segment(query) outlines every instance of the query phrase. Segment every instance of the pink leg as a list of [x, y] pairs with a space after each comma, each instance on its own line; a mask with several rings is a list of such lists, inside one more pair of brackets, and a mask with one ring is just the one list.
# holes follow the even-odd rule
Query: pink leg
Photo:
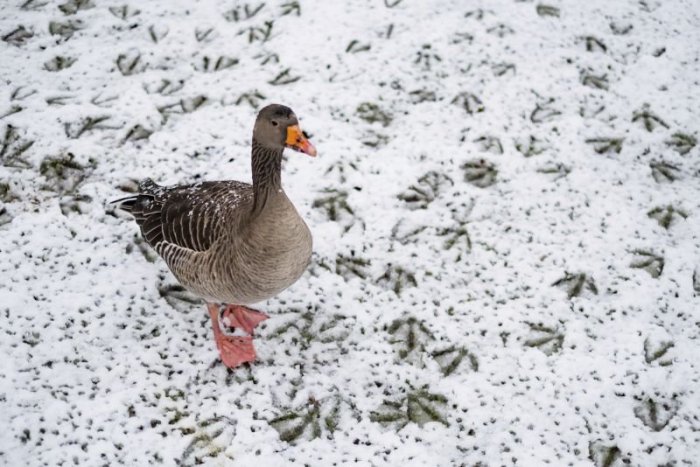
[[227, 336], [220, 330], [218, 317], [219, 307], [215, 304], [207, 303], [208, 310], [211, 316], [215, 338], [222, 362], [229, 368], [234, 368], [246, 362], [251, 362], [255, 360], [256, 355], [251, 336]]
[[228, 305], [222, 314], [224, 323], [233, 327], [241, 329], [247, 333], [252, 335], [255, 327], [261, 322], [269, 318], [268, 314], [240, 305]]

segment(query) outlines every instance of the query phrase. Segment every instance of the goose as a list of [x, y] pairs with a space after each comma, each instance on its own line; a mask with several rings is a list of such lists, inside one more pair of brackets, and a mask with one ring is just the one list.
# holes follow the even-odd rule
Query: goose
[[[256, 356], [252, 335], [255, 327], [270, 316], [249, 306], [275, 296], [296, 282], [308, 266], [312, 251], [312, 236], [310, 230], [282, 188], [281, 179], [281, 165], [284, 149], [290, 148], [315, 158], [317, 151], [300, 128], [298, 118], [289, 107], [272, 103], [260, 110], [254, 125], [251, 150], [252, 184], [235, 181], [208, 181], [187, 185], [168, 187], [161, 186], [148, 179], [140, 183], [138, 194], [113, 201], [119, 209], [131, 214], [140, 228], [143, 238], [161, 257], [182, 286], [205, 301], [212, 323], [215, 341], [222, 361], [229, 369], [255, 360]], [[235, 328], [237, 332], [229, 333], [226, 326]]]

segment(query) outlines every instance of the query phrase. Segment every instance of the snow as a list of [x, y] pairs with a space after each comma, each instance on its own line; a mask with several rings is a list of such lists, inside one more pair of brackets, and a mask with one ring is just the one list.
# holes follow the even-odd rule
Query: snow
[[[167, 1], [27, 0], [0, 5], [0, 323], [0, 465], [362, 465], [525, 465], [620, 466], [697, 465], [700, 457], [699, 335], [700, 283], [700, 149], [698, 145], [700, 7], [694, 0], [490, 2], [383, 0], [237, 2], [233, 0]], [[161, 185], [223, 179], [250, 180], [249, 142], [256, 110], [270, 101], [292, 106], [320, 155], [315, 159], [289, 151], [283, 173], [284, 188], [314, 233], [314, 260], [307, 274], [288, 290], [258, 307], [271, 315], [256, 337], [259, 362], [230, 372], [219, 361], [204, 305], [180, 289], [162, 261], [140, 241], [137, 226], [108, 203], [133, 192], [136, 181], [149, 177]]]

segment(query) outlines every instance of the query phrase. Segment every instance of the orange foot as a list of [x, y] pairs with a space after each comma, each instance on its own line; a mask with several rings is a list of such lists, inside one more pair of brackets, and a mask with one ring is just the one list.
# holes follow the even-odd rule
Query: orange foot
[[222, 362], [229, 368], [235, 368], [247, 362], [251, 362], [256, 359], [256, 355], [251, 336], [222, 336], [217, 338], [217, 344]]
[[232, 327], [241, 329], [249, 334], [253, 334], [254, 328], [261, 322], [269, 318], [268, 314], [240, 305], [228, 305], [222, 314], [224, 323]]
[[229, 368], [234, 368], [244, 363], [256, 360], [256, 355], [251, 336], [226, 336], [220, 328], [218, 316], [219, 312], [219, 307], [214, 304], [207, 304], [208, 309], [211, 317], [216, 342], [222, 362]]

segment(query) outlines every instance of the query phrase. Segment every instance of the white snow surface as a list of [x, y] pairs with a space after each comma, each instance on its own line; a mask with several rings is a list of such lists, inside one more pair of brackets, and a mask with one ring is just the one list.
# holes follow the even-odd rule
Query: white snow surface
[[[11, 466], [125, 465], [394, 466], [700, 466], [700, 149], [697, 145], [700, 109], [700, 4], [694, 0], [481, 1], [353, 0], [199, 0], [10, 0], [0, 6], [0, 418], [0, 464]], [[182, 292], [162, 261], [139, 242], [138, 226], [108, 203], [133, 191], [136, 181], [149, 176], [162, 185], [221, 179], [250, 180], [249, 142], [256, 111], [270, 101], [292, 106], [320, 153], [315, 159], [290, 151], [284, 166], [284, 187], [314, 233], [314, 263], [296, 285], [258, 307], [273, 316], [256, 333], [257, 362], [230, 372], [219, 362], [205, 305]]]

